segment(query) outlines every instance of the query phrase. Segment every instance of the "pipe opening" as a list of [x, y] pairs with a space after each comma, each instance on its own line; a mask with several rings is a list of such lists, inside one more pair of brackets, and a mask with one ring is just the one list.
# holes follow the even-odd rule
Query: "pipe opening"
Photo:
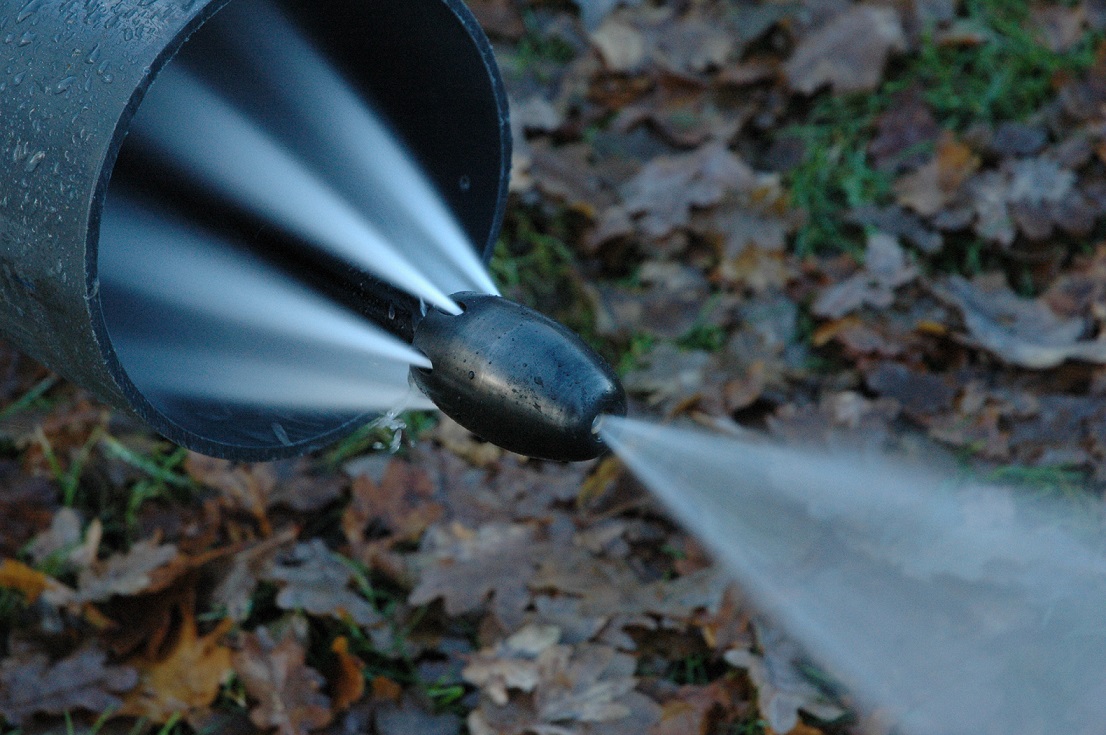
[[[420, 302], [366, 269], [357, 253], [317, 247], [344, 210], [328, 210], [279, 166], [249, 170], [249, 135], [222, 160], [211, 160], [212, 140], [244, 120], [264, 134], [266, 147], [303, 164], [324, 190], [356, 203], [373, 228], [398, 247], [399, 260], [418, 265], [427, 255], [393, 206], [408, 194], [401, 171], [382, 162], [371, 138], [355, 141], [356, 125], [344, 117], [332, 79], [344, 79], [352, 96], [375, 111], [405, 144], [482, 260], [490, 253], [501, 217], [507, 174], [506, 107], [486, 41], [458, 0], [232, 0], [195, 31], [153, 81], [130, 126], [108, 186], [98, 234], [98, 283], [109, 365], [138, 414], [171, 440], [205, 453], [252, 460], [287, 455], [332, 441], [377, 410], [350, 411], [350, 402], [322, 400], [319, 395], [343, 396], [343, 375], [379, 377], [382, 384], [407, 386], [408, 362], [422, 358], [407, 345]], [[358, 320], [371, 320], [393, 337], [359, 354], [349, 349]], [[317, 213], [317, 221], [281, 218], [265, 208], [276, 190], [284, 197], [304, 197], [300, 210]], [[337, 74], [310, 84], [295, 44], [309, 43]], [[258, 389], [235, 397], [214, 388], [229, 381]], [[444, 294], [465, 290], [469, 284], [445, 276]], [[333, 385], [311, 378], [324, 361]], [[334, 155], [353, 139], [355, 155]], [[268, 401], [260, 383], [277, 393]], [[171, 155], [171, 145], [181, 145], [182, 156]]]

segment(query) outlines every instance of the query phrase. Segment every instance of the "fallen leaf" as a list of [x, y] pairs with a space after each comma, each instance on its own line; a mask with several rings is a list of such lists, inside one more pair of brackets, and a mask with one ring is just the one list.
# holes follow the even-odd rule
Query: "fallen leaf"
[[191, 451], [184, 463], [184, 468], [192, 478], [201, 483], [218, 490], [235, 506], [251, 514], [267, 533], [269, 528], [266, 514], [277, 482], [275, 474], [271, 466], [265, 463], [245, 464], [205, 456]]
[[907, 414], [918, 420], [949, 410], [957, 393], [957, 389], [938, 374], [913, 370], [901, 364], [892, 362], [881, 362], [865, 375], [868, 387], [877, 394], [897, 400]]
[[[443, 505], [432, 500], [435, 489], [426, 471], [406, 461], [393, 459], [387, 466], [379, 483], [366, 474], [353, 478], [350, 502], [342, 516], [342, 529], [355, 554], [360, 558], [366, 545], [366, 532], [374, 540], [386, 538], [390, 544], [417, 541], [429, 526], [441, 518], [444, 512]], [[439, 427], [438, 436], [443, 432]]]
[[154, 539], [146, 539], [133, 545], [128, 553], [110, 556], [107, 560], [94, 562], [78, 576], [78, 593], [82, 600], [93, 602], [103, 601], [115, 596], [135, 595], [145, 591], [152, 585], [154, 572], [172, 563], [178, 556], [177, 547], [171, 544], [161, 545]]
[[1069, 51], [1083, 39], [1087, 18], [1086, 8], [1081, 4], [1069, 6], [1049, 3], [1034, 3], [1030, 9], [1031, 27], [1047, 48], [1056, 53], [1064, 53]]
[[491, 649], [482, 650], [472, 658], [462, 672], [463, 679], [477, 687], [497, 705], [504, 706], [509, 700], [508, 690], [533, 692], [540, 680], [540, 670], [537, 658], [543, 651], [558, 643], [561, 633], [560, 629], [554, 626], [532, 624], [525, 627]]
[[65, 561], [81, 569], [92, 561], [96, 550], [82, 546], [82, 522], [79, 514], [72, 508], [65, 507], [58, 510], [51, 521], [49, 529], [37, 535], [27, 547], [27, 552], [36, 564], [41, 564], [52, 557], [63, 555], [65, 559], [57, 559], [53, 561]]
[[867, 147], [875, 168], [882, 171], [897, 172], [914, 168], [925, 162], [928, 148], [939, 139], [941, 130], [920, 89], [914, 87], [896, 94], [889, 109], [875, 118], [876, 133]]
[[245, 620], [252, 608], [252, 597], [259, 581], [271, 568], [275, 557], [283, 548], [295, 542], [298, 531], [294, 528], [287, 528], [275, 533], [270, 537], [240, 549], [223, 562], [225, 566], [219, 575], [220, 579], [212, 594], [211, 602], [214, 606], [222, 608], [228, 617], [238, 622]]
[[1076, 178], [1075, 173], [1069, 169], [1061, 167], [1059, 163], [1047, 157], [1041, 156], [1016, 160], [1009, 167], [1011, 176], [1008, 197], [1010, 201], [1020, 201], [1032, 204], [1061, 201], [1072, 191]]
[[947, 133], [939, 142], [933, 159], [913, 172], [898, 179], [893, 187], [899, 203], [924, 216], [934, 216], [956, 198], [961, 186], [979, 166], [979, 159], [968, 146], [958, 141]]
[[364, 674], [365, 665], [363, 661], [349, 652], [349, 640], [344, 636], [338, 636], [333, 641], [330, 649], [335, 658], [334, 675], [330, 680], [334, 711], [344, 711], [363, 697], [366, 686]]
[[435, 714], [418, 705], [407, 698], [398, 705], [384, 705], [375, 711], [375, 735], [409, 735], [416, 732], [420, 735], [461, 735], [463, 721], [457, 715], [450, 713]]
[[10, 559], [1, 559], [0, 564], [0, 587], [13, 589], [23, 594], [28, 604], [34, 604], [50, 584], [51, 579], [45, 574], [21, 562]]
[[1084, 318], [1061, 319], [1040, 299], [1018, 298], [1005, 284], [1001, 277], [981, 277], [972, 282], [954, 275], [938, 285], [937, 293], [960, 309], [972, 340], [1008, 363], [1030, 369], [1048, 369], [1071, 359], [1102, 364], [1106, 363], [1106, 341], [1081, 339], [1087, 327]]
[[377, 628], [384, 621], [379, 613], [361, 596], [348, 588], [354, 577], [353, 571], [319, 539], [300, 544], [288, 552], [279, 556], [263, 578], [281, 585], [276, 601], [277, 606], [286, 610], [304, 610], [309, 613], [350, 620], [365, 628]]
[[874, 90], [882, 80], [885, 65], [892, 52], [906, 50], [906, 38], [898, 12], [893, 8], [862, 4], [857, 4], [835, 16], [827, 23], [803, 37], [784, 67], [790, 87], [805, 94], [811, 94], [824, 85], [830, 85], [834, 93], [842, 93]]
[[682, 686], [672, 698], [663, 703], [659, 721], [649, 730], [649, 735], [710, 735], [732, 721], [740, 705], [739, 692], [735, 690], [735, 682], [720, 679], [704, 686]]
[[941, 250], [944, 243], [942, 235], [934, 230], [916, 215], [899, 206], [878, 207], [865, 205], [848, 212], [847, 221], [855, 224], [870, 227], [896, 237], [901, 241], [909, 243], [926, 254], [935, 254]]
[[918, 269], [907, 260], [905, 252], [895, 237], [879, 232], [873, 232], [868, 238], [864, 269], [843, 281], [827, 288], [818, 297], [812, 306], [812, 311], [819, 316], [838, 319], [866, 305], [879, 309], [889, 307], [893, 302], [896, 289], [914, 280], [918, 275]]
[[647, 236], [659, 238], [689, 224], [692, 209], [705, 207], [719, 203], [727, 192], [753, 188], [758, 176], [745, 162], [721, 145], [709, 144], [692, 153], [655, 157], [637, 175], [622, 187], [625, 211], [640, 218], [640, 226]]
[[591, 41], [609, 70], [622, 73], [631, 72], [643, 65], [647, 58], [647, 41], [644, 34], [623, 18], [610, 17], [591, 34]]
[[138, 674], [131, 668], [106, 665], [106, 653], [95, 649], [86, 648], [52, 664], [44, 654], [35, 654], [27, 660], [8, 658], [0, 663], [0, 714], [11, 724], [18, 726], [35, 713], [59, 715], [75, 710], [97, 713], [118, 709], [123, 704], [119, 696], [131, 690], [138, 683]]
[[481, 27], [492, 36], [514, 40], [522, 37], [526, 29], [520, 12], [515, 0], [472, 0], [468, 5], [479, 22]]
[[799, 725], [799, 710], [804, 711], [823, 721], [832, 721], [844, 715], [844, 710], [827, 700], [825, 696], [804, 677], [797, 665], [800, 660], [800, 652], [796, 645], [780, 632], [763, 623], [758, 623], [755, 627], [762, 654], [758, 655], [744, 649], [734, 649], [725, 654], [724, 659], [732, 665], [746, 670], [757, 689], [757, 705], [762, 716], [772, 730], [778, 733], [789, 733]]
[[435, 527], [429, 532], [424, 543], [424, 567], [408, 600], [411, 605], [424, 605], [438, 598], [443, 600], [446, 614], [454, 616], [481, 609], [489, 595], [494, 595], [494, 610], [508, 625], [521, 619], [521, 613], [530, 599], [526, 584], [544, 550], [532, 525], [492, 523], [473, 531], [455, 522], [445, 528]]
[[598, 732], [593, 727], [604, 726], [598, 733], [641, 733], [657, 721], [661, 709], [655, 702], [635, 691], [636, 681], [634, 677], [635, 659], [608, 646], [582, 644], [577, 646], [554, 645], [544, 649], [535, 660], [538, 681], [533, 688], [532, 697], [524, 700], [513, 698], [504, 706], [498, 706], [488, 698], [469, 717], [470, 731], [476, 735], [483, 733], [497, 733], [501, 735], [521, 735], [525, 732]]
[[582, 20], [586, 28], [593, 29], [599, 27], [606, 17], [620, 5], [639, 5], [642, 0], [573, 0], [574, 4], [579, 8]]
[[647, 396], [651, 405], [683, 401], [699, 395], [705, 384], [706, 371], [712, 360], [712, 354], [702, 350], [682, 350], [669, 343], [661, 343], [640, 360], [645, 365], [626, 374], [622, 380], [627, 391]]
[[128, 662], [139, 674], [139, 685], [127, 695], [119, 714], [145, 718], [163, 724], [178, 715], [188, 718], [204, 714], [217, 697], [223, 684], [232, 670], [232, 650], [221, 642], [233, 625], [233, 621], [227, 618], [205, 636], [199, 636], [191, 603], [179, 608], [181, 622], [177, 637], [166, 656], [156, 659], [141, 656]]
[[5, 488], [0, 494], [0, 518], [4, 519], [0, 526], [0, 556], [14, 556], [33, 537], [48, 527], [54, 518], [58, 493], [56, 485], [41, 477], [25, 476], [18, 463], [5, 460], [0, 462], [0, 487]]
[[300, 457], [299, 459], [270, 463], [276, 478], [276, 483], [268, 499], [269, 507], [284, 506], [300, 513], [310, 513], [320, 510], [340, 498], [347, 484], [341, 475], [314, 471], [312, 463]]
[[315, 670], [306, 665], [306, 652], [289, 630], [278, 644], [274, 643], [266, 629], [260, 627], [256, 632], [243, 635], [241, 650], [233, 654], [233, 665], [250, 697], [255, 703], [250, 712], [250, 720], [258, 727], [266, 729], [275, 728], [280, 735], [303, 735], [328, 724], [332, 718], [330, 699], [320, 691], [324, 683], [323, 677]]

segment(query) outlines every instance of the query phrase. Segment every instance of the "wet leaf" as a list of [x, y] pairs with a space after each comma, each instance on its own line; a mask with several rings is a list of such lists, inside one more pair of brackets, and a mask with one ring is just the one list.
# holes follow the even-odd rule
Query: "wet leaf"
[[827, 701], [826, 697], [803, 675], [798, 667], [801, 654], [796, 645], [777, 630], [760, 623], [757, 627], [757, 640], [764, 654], [758, 655], [743, 649], [732, 650], [725, 655], [726, 661], [737, 667], [745, 669], [757, 688], [757, 704], [763, 718], [776, 733], [789, 733], [800, 724], [799, 711], [804, 711], [824, 721], [833, 721], [845, 713], [840, 707]]

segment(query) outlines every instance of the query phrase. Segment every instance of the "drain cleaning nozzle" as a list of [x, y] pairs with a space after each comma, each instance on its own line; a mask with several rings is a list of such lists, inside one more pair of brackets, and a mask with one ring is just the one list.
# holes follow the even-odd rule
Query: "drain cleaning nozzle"
[[585, 460], [598, 456], [605, 448], [595, 428], [602, 415], [626, 415], [626, 395], [616, 375], [605, 361], [569, 329], [531, 309], [498, 296], [463, 292], [451, 296], [465, 311], [454, 316], [432, 308], [415, 328], [413, 344], [431, 360], [432, 369], [412, 367], [411, 376], [420, 389], [446, 414], [482, 438], [514, 452], [538, 458], [565, 461]]

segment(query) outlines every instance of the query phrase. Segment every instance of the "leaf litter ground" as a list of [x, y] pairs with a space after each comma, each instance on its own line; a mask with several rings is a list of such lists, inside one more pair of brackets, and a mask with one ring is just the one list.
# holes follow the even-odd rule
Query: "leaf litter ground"
[[[1097, 1], [1029, 4], [1020, 0], [795, 3], [472, 0], [472, 7], [494, 40], [512, 101], [515, 149], [511, 204], [493, 270], [508, 295], [538, 306], [580, 331], [620, 368], [639, 415], [723, 425], [735, 420], [784, 440], [874, 447], [918, 453], [1038, 492], [1063, 492], [1098, 505], [1106, 480], [1106, 45], [1106, 9]], [[328, 733], [737, 735], [889, 732], [893, 724], [848, 714], [849, 699], [768, 621], [760, 619], [690, 537], [679, 531], [613, 458], [573, 467], [525, 461], [481, 442], [450, 421], [411, 416], [400, 436], [375, 428], [306, 460], [250, 465], [210, 460], [169, 446], [8, 348], [0, 351], [0, 723], [3, 732]]]

